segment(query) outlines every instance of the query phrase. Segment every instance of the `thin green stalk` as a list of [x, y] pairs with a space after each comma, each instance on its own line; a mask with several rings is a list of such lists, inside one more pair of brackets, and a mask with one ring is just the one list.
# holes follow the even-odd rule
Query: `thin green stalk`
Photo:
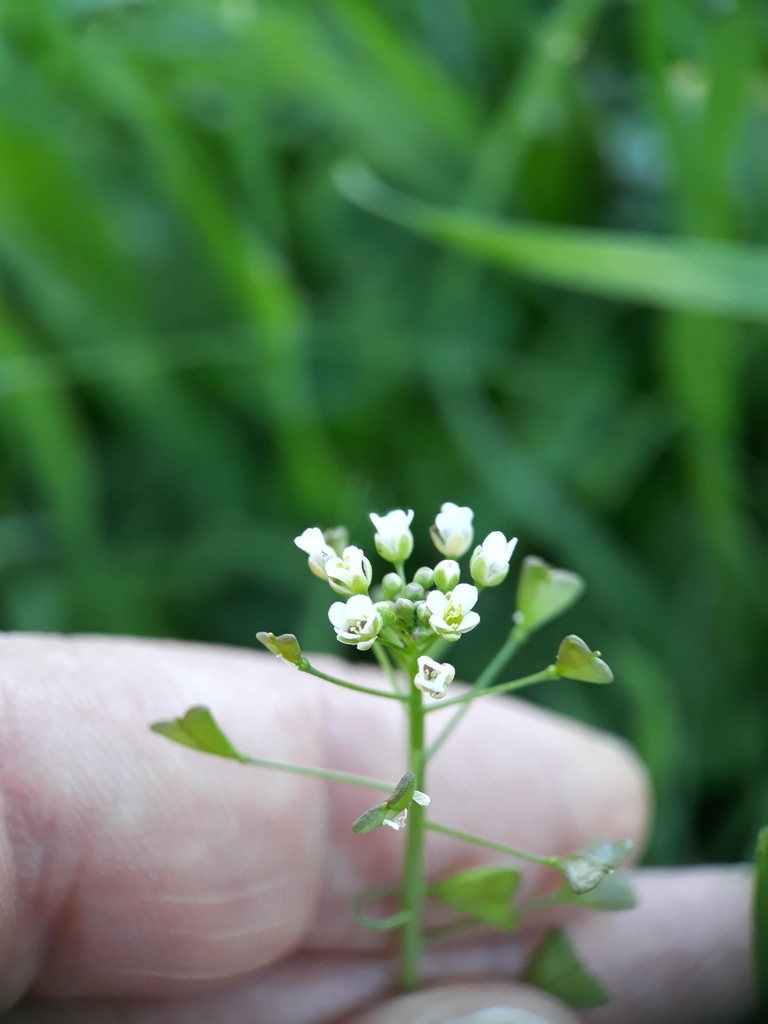
[[[505, 642], [478, 677], [473, 685], [474, 690], [484, 690], [492, 683], [505, 666], [514, 656], [521, 645], [527, 638], [527, 634], [515, 626], [510, 633]], [[459, 709], [438, 735], [427, 751], [427, 760], [433, 757], [453, 731], [467, 712], [468, 705]]]
[[426, 829], [443, 834], [515, 857], [521, 859], [546, 866], [556, 868], [558, 864], [558, 857], [543, 857], [521, 851], [483, 838], [478, 836], [442, 825], [431, 820], [427, 820], [424, 825]]
[[443, 710], [448, 707], [466, 704], [481, 697], [518, 690], [548, 679], [557, 678], [557, 673], [553, 664], [537, 673], [508, 682], [492, 689], [474, 690], [443, 703], [437, 703], [426, 709], [425, 713]]
[[297, 666], [300, 671], [307, 673], [339, 686], [352, 690], [370, 695], [403, 701], [408, 699], [404, 694], [377, 690], [345, 681], [329, 675], [320, 671], [304, 660], [304, 663]]
[[[415, 802], [410, 806], [402, 887], [402, 906], [408, 917], [403, 927], [400, 954], [400, 978], [402, 988], [407, 991], [415, 990], [420, 980], [420, 960], [424, 942], [422, 931], [422, 906], [424, 894], [423, 863], [423, 846], [425, 822], [424, 808]], [[425, 762], [424, 751], [424, 710], [421, 692], [411, 683], [411, 691], [407, 707], [409, 716], [409, 766], [416, 776], [416, 789], [424, 791]], [[409, 676], [412, 681], [416, 673], [416, 667], [413, 663]]]
[[242, 754], [237, 759], [242, 763], [298, 775], [310, 776], [339, 782], [352, 784], [371, 789], [391, 793], [394, 788], [394, 784], [345, 772], [307, 767], [257, 758]]
[[386, 650], [377, 642], [374, 644], [372, 649], [378, 663], [389, 679], [395, 692], [404, 697], [404, 695], [394, 667]]

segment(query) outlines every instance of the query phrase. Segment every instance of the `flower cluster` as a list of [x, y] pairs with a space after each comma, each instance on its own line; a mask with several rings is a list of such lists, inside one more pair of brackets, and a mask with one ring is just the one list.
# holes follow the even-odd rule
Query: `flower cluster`
[[432, 541], [443, 558], [433, 568], [422, 566], [408, 583], [403, 564], [413, 552], [414, 538], [410, 528], [415, 512], [396, 509], [384, 515], [369, 515], [375, 529], [374, 542], [378, 555], [396, 568], [387, 574], [371, 596], [372, 566], [361, 547], [346, 545], [346, 532], [340, 528], [324, 532], [317, 527], [306, 529], [294, 542], [308, 556], [309, 569], [346, 600], [333, 602], [327, 614], [340, 642], [368, 651], [377, 641], [395, 651], [406, 651], [417, 655], [418, 671], [412, 681], [417, 688], [436, 699], [443, 697], [455, 673], [452, 665], [435, 661], [427, 652], [439, 640], [455, 642], [481, 622], [475, 607], [481, 589], [499, 585], [507, 576], [516, 538], [508, 541], [502, 532], [493, 531], [473, 551], [468, 564], [472, 583], [461, 582], [461, 568], [457, 560], [470, 551], [474, 538], [472, 509], [445, 502], [430, 529]]

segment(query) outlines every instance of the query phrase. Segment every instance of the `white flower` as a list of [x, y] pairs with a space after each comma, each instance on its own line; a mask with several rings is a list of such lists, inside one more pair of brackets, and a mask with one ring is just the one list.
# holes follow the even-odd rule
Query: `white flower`
[[445, 696], [447, 686], [453, 681], [455, 674], [455, 668], [448, 663], [439, 663], [427, 655], [417, 658], [418, 672], [414, 680], [414, 685], [420, 690], [428, 694], [434, 698], [439, 699]]
[[517, 537], [507, 541], [504, 534], [499, 531], [494, 531], [487, 536], [481, 545], [477, 546], [470, 559], [470, 572], [474, 581], [481, 586], [488, 587], [497, 585], [503, 582], [509, 572], [509, 562], [517, 542]]
[[413, 801], [422, 806], [428, 806], [431, 802], [431, 798], [423, 792], [416, 790], [413, 795]]
[[393, 819], [385, 818], [383, 824], [397, 831], [406, 826], [408, 812], [407, 809], [403, 809]]
[[329, 580], [325, 568], [327, 561], [338, 557], [332, 547], [328, 545], [321, 530], [316, 527], [305, 529], [301, 536], [295, 538], [294, 542], [296, 546], [309, 555], [308, 565], [310, 569], [315, 575], [324, 580]]
[[441, 510], [435, 518], [435, 522], [430, 528], [430, 534], [434, 544], [440, 553], [449, 558], [459, 558], [469, 550], [474, 536], [472, 524], [474, 511], [468, 507], [461, 507], [451, 502], [446, 502], [441, 506]]
[[371, 513], [370, 518], [376, 529], [375, 538], [376, 549], [382, 558], [395, 564], [405, 561], [410, 555], [413, 549], [413, 536], [409, 528], [414, 516], [413, 510], [406, 511], [397, 508], [383, 516]]
[[448, 595], [436, 590], [430, 592], [425, 599], [430, 612], [429, 625], [437, 633], [448, 641], [457, 641], [461, 634], [473, 629], [480, 621], [479, 615], [472, 610], [478, 598], [478, 589], [474, 586], [462, 583], [457, 586]]
[[343, 643], [357, 646], [359, 650], [368, 650], [373, 644], [384, 625], [382, 617], [371, 600], [367, 595], [358, 594], [349, 598], [347, 602], [335, 602], [329, 609], [328, 616], [336, 632], [338, 640]]
[[350, 596], [356, 594], [367, 594], [372, 578], [372, 569], [370, 561], [365, 556], [363, 550], [353, 545], [345, 548], [341, 557], [335, 556], [325, 563], [325, 572], [329, 582], [334, 591], [345, 596]]

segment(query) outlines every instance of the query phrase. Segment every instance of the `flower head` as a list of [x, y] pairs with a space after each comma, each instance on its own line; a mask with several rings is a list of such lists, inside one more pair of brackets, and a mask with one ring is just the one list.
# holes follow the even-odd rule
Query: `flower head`
[[449, 558], [458, 558], [465, 554], [471, 545], [474, 536], [472, 522], [474, 514], [472, 508], [458, 506], [451, 502], [446, 502], [441, 506], [441, 510], [435, 518], [435, 522], [430, 528], [430, 534], [434, 544], [440, 553]]
[[455, 675], [455, 668], [448, 663], [439, 663], [430, 657], [425, 655], [417, 658], [418, 672], [414, 680], [414, 685], [420, 690], [428, 694], [434, 698], [439, 699], [445, 696], [447, 687], [453, 680]]
[[308, 563], [311, 571], [320, 578], [327, 581], [328, 577], [325, 568], [326, 562], [331, 559], [336, 559], [337, 555], [333, 548], [327, 543], [322, 531], [318, 527], [305, 529], [303, 533], [293, 541], [297, 547], [309, 555]]
[[351, 596], [355, 594], [367, 594], [372, 578], [372, 569], [370, 561], [365, 556], [363, 550], [354, 546], [349, 546], [344, 549], [342, 556], [329, 559], [325, 565], [325, 572], [329, 582], [334, 591], [345, 596]]
[[503, 582], [508, 573], [510, 560], [517, 542], [517, 537], [507, 541], [504, 534], [499, 531], [494, 531], [487, 536], [481, 545], [477, 546], [470, 559], [470, 572], [475, 582], [484, 587], [496, 586]]
[[410, 555], [413, 549], [413, 536], [409, 528], [414, 516], [413, 510], [406, 511], [399, 509], [390, 511], [383, 517], [371, 512], [370, 518], [376, 529], [375, 538], [376, 549], [382, 558], [395, 564], [405, 561]]
[[437, 633], [448, 641], [457, 641], [462, 634], [474, 628], [480, 621], [479, 615], [472, 610], [478, 598], [478, 589], [470, 584], [459, 584], [448, 595], [436, 590], [427, 594], [426, 603], [430, 612], [429, 625]]
[[368, 650], [375, 641], [384, 624], [380, 613], [367, 595], [355, 594], [346, 602], [335, 602], [329, 609], [328, 616], [336, 632], [338, 640], [343, 643], [356, 646], [360, 650]]

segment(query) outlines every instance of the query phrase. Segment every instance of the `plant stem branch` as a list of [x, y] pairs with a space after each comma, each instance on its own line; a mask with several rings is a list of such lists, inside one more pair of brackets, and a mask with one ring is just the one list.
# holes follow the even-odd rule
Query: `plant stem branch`
[[329, 675], [315, 668], [308, 662], [304, 658], [304, 663], [298, 665], [299, 670], [315, 676], [336, 685], [358, 692], [360, 692], [379, 697], [401, 701], [408, 700], [403, 694], [382, 691], [348, 682]]
[[257, 758], [242, 754], [238, 759], [241, 763], [289, 773], [326, 779], [332, 781], [352, 784], [367, 788], [389, 793], [393, 792], [394, 784], [345, 772], [308, 767]]
[[[425, 888], [423, 874], [423, 847], [425, 820], [424, 808], [414, 801], [409, 810], [406, 850], [402, 886], [402, 908], [408, 915], [403, 927], [400, 954], [400, 979], [402, 988], [406, 991], [414, 991], [420, 980], [420, 962], [424, 939], [422, 932], [422, 906]], [[410, 769], [416, 774], [416, 789], [424, 791], [425, 764], [424, 749], [424, 710], [421, 692], [411, 683], [408, 703], [409, 725], [409, 755]], [[416, 672], [415, 662], [410, 667], [409, 675], [412, 680]]]
[[[527, 638], [527, 634], [518, 627], [514, 626], [505, 642], [478, 677], [473, 686], [474, 690], [480, 691], [486, 689], [496, 678]], [[435, 754], [457, 726], [468, 710], [468, 704], [458, 710], [453, 717], [444, 727], [430, 746], [427, 753], [427, 760]]]
[[474, 690], [441, 704], [437, 703], [427, 708], [425, 713], [442, 710], [448, 707], [466, 704], [478, 698], [490, 695], [514, 691], [553, 678], [557, 678], [557, 674], [553, 665], [537, 673], [511, 681], [491, 689]]
[[426, 829], [443, 834], [490, 849], [507, 854], [513, 857], [550, 867], [556, 868], [558, 864], [558, 857], [543, 857], [518, 850], [483, 838], [470, 833], [463, 832], [437, 823], [428, 819], [424, 825]]
[[380, 643], [376, 642], [372, 649], [378, 663], [389, 679], [394, 691], [402, 697], [404, 696], [398, 677], [389, 655]]

